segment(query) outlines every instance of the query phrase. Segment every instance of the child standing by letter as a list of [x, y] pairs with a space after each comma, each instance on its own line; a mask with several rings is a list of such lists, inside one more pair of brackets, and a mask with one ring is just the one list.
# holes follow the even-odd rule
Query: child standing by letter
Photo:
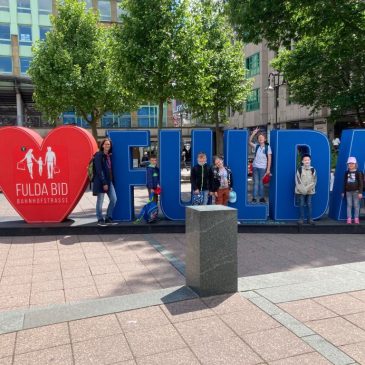
[[191, 174], [190, 178], [193, 197], [193, 205], [195, 200], [198, 202], [194, 205], [206, 205], [208, 200], [209, 188], [209, 167], [207, 163], [207, 158], [205, 152], [199, 152], [197, 158], [197, 163], [191, 170]]
[[354, 208], [354, 223], [359, 225], [360, 198], [362, 200], [363, 182], [363, 174], [357, 168], [357, 162], [355, 157], [348, 157], [347, 164], [348, 168], [344, 176], [344, 191], [341, 196], [346, 196], [347, 206], [347, 224], [352, 224], [352, 208]]
[[[157, 159], [155, 155], [151, 155], [149, 160], [150, 162], [148, 166], [147, 167], [147, 186], [149, 198], [151, 194], [155, 189], [160, 187], [159, 170], [157, 166]], [[153, 199], [157, 204], [158, 200], [158, 195], [155, 193]]]
[[298, 223], [303, 225], [305, 216], [304, 211], [304, 207], [307, 206], [307, 220], [309, 224], [314, 224], [312, 217], [312, 195], [315, 194], [315, 188], [317, 181], [317, 177], [315, 169], [311, 165], [311, 158], [309, 154], [304, 154], [302, 158], [301, 166], [297, 170], [296, 174], [296, 178], [295, 193], [299, 196], [300, 212], [300, 218]]

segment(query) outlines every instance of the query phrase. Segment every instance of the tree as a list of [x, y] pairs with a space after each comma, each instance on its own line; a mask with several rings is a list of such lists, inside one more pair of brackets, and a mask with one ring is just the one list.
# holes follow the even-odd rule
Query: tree
[[111, 29], [103, 26], [98, 21], [98, 16], [91, 10], [85, 12], [85, 3], [74, 0], [64, 0], [58, 2], [58, 15], [51, 18], [52, 30], [48, 32], [45, 41], [37, 42], [33, 48], [34, 58], [28, 71], [35, 86], [34, 98], [37, 108], [53, 119], [57, 119], [62, 112], [72, 109], [90, 124], [93, 136], [97, 141], [97, 125], [105, 112], [110, 111], [114, 113], [128, 111], [135, 107], [133, 95], [123, 88], [118, 76], [113, 69], [110, 62], [111, 44]]
[[116, 69], [123, 74], [123, 82], [125, 86], [138, 96], [140, 101], [149, 101], [159, 104], [158, 128], [162, 128], [164, 103], [174, 98], [185, 100], [189, 94], [204, 99], [209, 90], [205, 89], [204, 60], [201, 49], [204, 44], [204, 39], [200, 39], [190, 13], [188, 0], [122, 0], [121, 5], [122, 10], [121, 23], [114, 33], [114, 53], [113, 60]]
[[364, 96], [365, 78], [365, 2], [361, 0], [265, 0], [258, 2], [247, 0], [229, 0], [230, 17], [238, 33], [245, 42], [257, 43], [265, 39], [271, 48], [279, 51], [278, 56], [273, 62], [273, 66], [284, 74], [289, 84], [291, 94], [294, 100], [306, 106], [311, 106], [315, 109], [322, 107], [330, 107], [333, 114], [339, 114], [350, 110], [355, 111], [359, 121], [365, 110], [365, 100]]
[[204, 69], [205, 79], [207, 83], [206, 87], [209, 91], [209, 96], [205, 100], [187, 97], [186, 101], [193, 112], [194, 116], [207, 123], [214, 123], [216, 131], [216, 151], [218, 154], [220, 143], [220, 133], [219, 124], [227, 121], [227, 108], [231, 107], [236, 110], [241, 110], [244, 102], [251, 88], [251, 81], [245, 78], [245, 67], [243, 49], [243, 45], [235, 36], [221, 3], [211, 0], [202, 0], [196, 4], [197, 6], [195, 10], [197, 14], [196, 19], [200, 22], [200, 26], [202, 37], [206, 39], [203, 53], [206, 60], [206, 68]]

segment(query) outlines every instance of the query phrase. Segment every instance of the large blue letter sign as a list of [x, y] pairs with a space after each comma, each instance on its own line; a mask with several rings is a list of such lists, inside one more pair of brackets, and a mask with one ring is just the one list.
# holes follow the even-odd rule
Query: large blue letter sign
[[150, 143], [150, 135], [149, 131], [110, 131], [108, 135], [111, 139], [113, 144], [113, 152], [112, 156], [113, 160], [113, 169], [117, 199], [117, 204], [113, 213], [113, 220], [131, 221], [134, 217], [134, 191], [133, 186], [142, 185], [146, 185], [146, 168], [137, 168], [133, 169], [132, 147], [147, 147]]
[[[181, 194], [180, 173], [181, 169], [180, 160], [180, 155], [182, 150], [181, 145], [181, 136], [180, 131], [172, 130], [160, 130], [160, 180], [162, 192], [160, 201], [161, 209], [166, 218], [173, 220], [185, 220], [185, 207], [191, 202], [185, 203], [181, 201]], [[212, 133], [208, 130], [194, 130], [192, 133], [192, 165], [195, 164], [197, 153], [201, 151], [207, 153], [208, 163], [211, 163], [212, 147]]]
[[344, 175], [347, 168], [347, 159], [351, 156], [356, 157], [359, 170], [364, 172], [365, 164], [365, 154], [364, 150], [365, 140], [365, 130], [346, 130], [342, 132], [340, 148], [335, 174], [334, 187], [333, 187], [331, 203], [329, 214], [330, 217], [337, 220], [342, 220], [346, 219], [346, 199], [341, 197], [344, 187]]
[[232, 170], [234, 184], [233, 189], [237, 195], [237, 202], [230, 205], [238, 210], [238, 220], [265, 220], [267, 216], [267, 204], [248, 204], [247, 199], [247, 168], [248, 162], [247, 153], [248, 149], [247, 130], [227, 130], [224, 134], [224, 150], [225, 162]]
[[297, 167], [297, 152], [299, 147], [306, 146], [312, 158], [312, 166], [317, 170], [317, 178], [316, 193], [313, 197], [312, 203], [314, 219], [320, 218], [326, 211], [328, 207], [329, 195], [330, 148], [328, 140], [326, 136], [320, 132], [311, 130], [276, 130], [271, 132], [270, 140], [273, 151], [273, 169], [274, 173], [270, 185], [270, 215], [273, 220], [297, 220], [299, 216], [299, 210], [295, 203], [295, 196], [294, 192], [295, 184], [295, 175]]

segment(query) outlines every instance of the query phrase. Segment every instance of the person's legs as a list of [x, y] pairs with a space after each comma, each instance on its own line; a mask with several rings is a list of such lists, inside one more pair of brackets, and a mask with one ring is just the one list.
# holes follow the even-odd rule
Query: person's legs
[[253, 167], [253, 199], [257, 199], [259, 186], [259, 169], [255, 167]]
[[223, 196], [222, 189], [218, 189], [216, 198], [215, 199], [215, 204], [218, 205], [222, 205], [223, 203]]
[[116, 193], [112, 182], [110, 185], [107, 193], [109, 198], [109, 204], [107, 210], [107, 218], [112, 218], [113, 211], [117, 201], [117, 198]]
[[303, 223], [304, 221], [304, 210], [305, 200], [305, 196], [301, 194], [298, 194], [299, 205], [300, 211], [299, 223]]
[[258, 185], [258, 195], [261, 199], [264, 198], [264, 189], [263, 178], [265, 174], [266, 170], [267, 169], [258, 169], [259, 171], [259, 175], [258, 173], [259, 178]]
[[353, 197], [354, 215], [355, 223], [358, 223], [360, 207], [360, 200], [358, 196], [358, 192], [354, 192]]
[[99, 193], [97, 196], [96, 209], [96, 213], [97, 219], [98, 221], [103, 219], [102, 210], [103, 203], [104, 199], [104, 193]]
[[204, 190], [200, 192], [203, 194], [203, 201], [202, 205], [207, 205], [208, 200], [209, 192], [208, 190]]
[[347, 211], [347, 222], [350, 223], [351, 223], [352, 213], [352, 192], [346, 192]]
[[307, 214], [308, 223], [313, 223], [312, 214], [312, 195], [306, 195]]
[[224, 191], [222, 192], [223, 198], [223, 203], [221, 204], [225, 205], [228, 205], [229, 196], [229, 192], [230, 192], [229, 188], [225, 188], [227, 189], [221, 189]]

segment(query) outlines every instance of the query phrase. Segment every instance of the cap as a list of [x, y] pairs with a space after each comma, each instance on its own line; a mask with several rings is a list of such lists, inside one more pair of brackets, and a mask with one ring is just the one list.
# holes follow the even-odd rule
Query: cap
[[351, 163], [355, 163], [356, 165], [357, 161], [355, 157], [349, 157], [347, 161], [347, 164]]

